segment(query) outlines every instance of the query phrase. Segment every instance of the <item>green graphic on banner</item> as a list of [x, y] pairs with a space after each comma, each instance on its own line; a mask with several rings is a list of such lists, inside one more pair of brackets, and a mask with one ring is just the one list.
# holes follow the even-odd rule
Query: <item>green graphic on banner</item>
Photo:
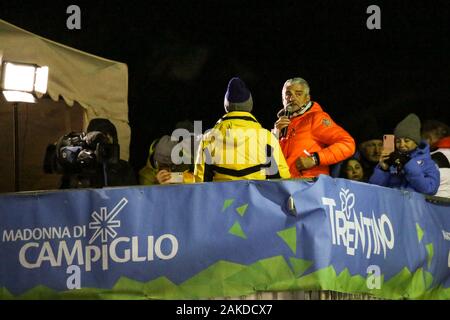
[[368, 289], [367, 285], [368, 279], [358, 275], [351, 275], [347, 268], [338, 274], [332, 266], [317, 271], [303, 276], [297, 276], [302, 274], [310, 267], [313, 262], [294, 258], [290, 258], [291, 265], [295, 265], [293, 272], [286, 260], [281, 256], [261, 260], [248, 266], [238, 264], [225, 261], [220, 261], [202, 271], [178, 286], [163, 276], [145, 283], [123, 277], [119, 279], [112, 289], [108, 290], [104, 289], [86, 288], [61, 292], [57, 292], [44, 286], [38, 286], [17, 297], [13, 296], [4, 288], [0, 289], [0, 299], [195, 299], [215, 297], [235, 297], [263, 291], [306, 290], [330, 290], [354, 294], [365, 293], [378, 297], [392, 299], [450, 299], [450, 289], [445, 289], [440, 286], [429, 289], [433, 279], [431, 273], [427, 272], [420, 268], [412, 274], [406, 267], [386, 282], [381, 275], [381, 289]]
[[290, 256], [289, 260], [292, 267], [294, 271], [295, 276], [299, 277], [300, 276], [307, 270], [309, 269], [309, 268], [313, 263], [312, 261], [291, 257]]
[[241, 217], [243, 217], [247, 209], [248, 205], [249, 204], [246, 204], [240, 207], [236, 208], [236, 210]]
[[420, 243], [423, 237], [424, 233], [422, 229], [418, 223], [416, 223], [416, 229], [419, 243]]
[[224, 202], [222, 210], [223, 213], [234, 201], [234, 199], [226, 199]]
[[14, 297], [7, 289], [3, 287], [4, 288], [0, 288], [0, 299], [5, 300], [15, 299], [14, 298]]
[[283, 240], [289, 247], [295, 256], [297, 249], [296, 251], [297, 239], [296, 232], [296, 228], [295, 226], [278, 232], [277, 233], [278, 236], [283, 239]]
[[241, 225], [236, 221], [233, 225], [229, 230], [228, 232], [233, 235], [240, 237], [244, 239], [247, 239], [247, 237], [242, 229]]
[[430, 243], [425, 246], [426, 247], [427, 255], [428, 253], [427, 260], [427, 264], [429, 270], [431, 265], [431, 264], [433, 256], [434, 256], [434, 250], [433, 245], [434, 244]]

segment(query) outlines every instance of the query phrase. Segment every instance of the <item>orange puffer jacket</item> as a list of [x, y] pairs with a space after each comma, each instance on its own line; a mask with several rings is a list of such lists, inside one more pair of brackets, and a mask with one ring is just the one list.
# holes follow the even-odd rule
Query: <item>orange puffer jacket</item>
[[[355, 142], [348, 132], [334, 122], [328, 114], [324, 112], [319, 104], [314, 102], [310, 110], [299, 116], [291, 118], [286, 137], [280, 140], [280, 144], [290, 170], [292, 177], [303, 178], [317, 177], [320, 174], [329, 174], [329, 166], [339, 162], [353, 155], [355, 151]], [[319, 165], [307, 170], [303, 170], [299, 172], [296, 166], [296, 159], [299, 157], [307, 157], [305, 150], [310, 154], [317, 153], [320, 161]]]

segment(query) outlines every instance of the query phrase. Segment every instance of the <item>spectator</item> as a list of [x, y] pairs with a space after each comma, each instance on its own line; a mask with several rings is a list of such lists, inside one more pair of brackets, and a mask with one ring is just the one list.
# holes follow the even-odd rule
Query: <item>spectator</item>
[[[352, 157], [352, 159], [357, 159], [362, 167], [364, 174], [364, 181], [367, 181], [372, 174], [375, 167], [378, 163], [383, 145], [383, 133], [378, 126], [377, 121], [372, 115], [370, 115], [356, 119], [358, 127], [357, 127], [350, 131], [357, 140], [357, 151]], [[330, 175], [333, 177], [342, 177], [342, 161], [338, 163], [330, 166]], [[360, 126], [362, 122], [364, 125]]]
[[363, 182], [367, 181], [366, 176], [365, 178], [363, 168], [361, 164], [358, 160], [354, 158], [349, 158], [351, 159], [344, 160], [341, 167], [341, 171], [339, 177], [351, 180]]
[[153, 140], [151, 144], [149, 149], [149, 153], [146, 164], [144, 167], [139, 170], [139, 184], [144, 185], [149, 185], [158, 184], [158, 179], [157, 181], [156, 177], [158, 170], [154, 158], [155, 148], [160, 138]]
[[277, 139], [267, 130], [262, 127], [251, 113], [253, 106], [253, 102], [251, 94], [243, 81], [238, 78], [232, 78], [229, 82], [225, 96], [224, 103], [226, 114], [216, 123], [215, 127], [203, 136], [199, 150], [195, 167], [195, 178], [197, 182], [234, 180], [245, 179], [290, 178], [290, 173], [282, 153]]
[[375, 118], [370, 116], [369, 118], [362, 120], [363, 126], [360, 127], [361, 132], [356, 136], [358, 140], [358, 151], [355, 157], [359, 160], [363, 168], [364, 172], [364, 176], [368, 179], [373, 173], [375, 167], [378, 163], [381, 153], [383, 146], [383, 139], [382, 141], [383, 134], [379, 127]]
[[[193, 174], [193, 165], [194, 159], [192, 151], [194, 147], [190, 144], [191, 140], [186, 142], [190, 145], [185, 147], [185, 143], [180, 139], [178, 141], [171, 141], [171, 137], [166, 135], [154, 140], [151, 144], [146, 165], [139, 172], [139, 181], [141, 185], [147, 185], [171, 183], [171, 172], [183, 173], [183, 183], [190, 183], [194, 182], [192, 172]], [[189, 163], [177, 165], [174, 164], [171, 158], [172, 149], [179, 143], [183, 145], [182, 148], [184, 154], [190, 159]], [[194, 128], [192, 121], [184, 120], [176, 124], [175, 129], [184, 129], [190, 133], [190, 137], [193, 138]]]
[[450, 128], [444, 123], [437, 120], [427, 120], [423, 122], [422, 131], [422, 136], [425, 141], [429, 144], [431, 151], [435, 151], [438, 148], [450, 149]]
[[450, 198], [450, 131], [448, 125], [436, 120], [426, 120], [422, 127], [422, 137], [430, 144], [431, 154], [431, 158], [435, 161], [439, 168], [440, 174], [440, 184], [436, 196], [445, 197]]
[[303, 78], [294, 78], [286, 81], [282, 90], [282, 101], [284, 108], [277, 113], [279, 118], [276, 122], [274, 132], [277, 134], [282, 133], [284, 128], [287, 128], [286, 135], [281, 137], [280, 144], [290, 170], [292, 176], [300, 178], [309, 178], [318, 176], [320, 174], [330, 174], [329, 166], [337, 163], [353, 155], [355, 151], [355, 142], [348, 132], [334, 122], [328, 114], [324, 112], [319, 104], [310, 100], [310, 89], [308, 84]]
[[379, 162], [369, 180], [369, 183], [390, 187], [414, 191], [430, 195], [434, 195], [437, 191], [439, 187], [440, 174], [437, 165], [431, 160], [428, 143], [421, 141], [420, 130], [420, 119], [414, 114], [410, 114], [398, 124], [394, 130], [396, 150], [390, 154], [384, 150], [382, 151]]
[[155, 147], [154, 158], [157, 170], [156, 177], [158, 184], [179, 183], [194, 183], [193, 168], [193, 164], [175, 164], [172, 155], [174, 148], [178, 145], [179, 141], [172, 141], [170, 136], [166, 135], [161, 137]]

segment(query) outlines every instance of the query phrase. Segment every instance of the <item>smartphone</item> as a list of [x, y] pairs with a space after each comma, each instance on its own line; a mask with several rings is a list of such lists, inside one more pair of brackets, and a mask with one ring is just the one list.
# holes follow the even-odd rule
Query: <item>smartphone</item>
[[171, 177], [168, 181], [168, 183], [183, 183], [183, 172], [170, 172], [171, 176]]
[[383, 151], [388, 151], [386, 152], [390, 153], [394, 152], [395, 148], [395, 136], [391, 134], [388, 134], [383, 136]]

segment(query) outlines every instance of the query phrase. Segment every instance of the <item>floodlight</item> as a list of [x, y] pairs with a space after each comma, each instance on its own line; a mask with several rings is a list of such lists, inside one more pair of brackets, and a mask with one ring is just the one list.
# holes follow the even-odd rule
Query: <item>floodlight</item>
[[4, 61], [2, 64], [2, 74], [0, 86], [7, 101], [12, 102], [23, 102], [34, 103], [36, 102], [35, 93], [45, 94], [47, 90], [48, 76], [48, 67], [46, 66], [40, 67], [34, 64], [11, 62]]

